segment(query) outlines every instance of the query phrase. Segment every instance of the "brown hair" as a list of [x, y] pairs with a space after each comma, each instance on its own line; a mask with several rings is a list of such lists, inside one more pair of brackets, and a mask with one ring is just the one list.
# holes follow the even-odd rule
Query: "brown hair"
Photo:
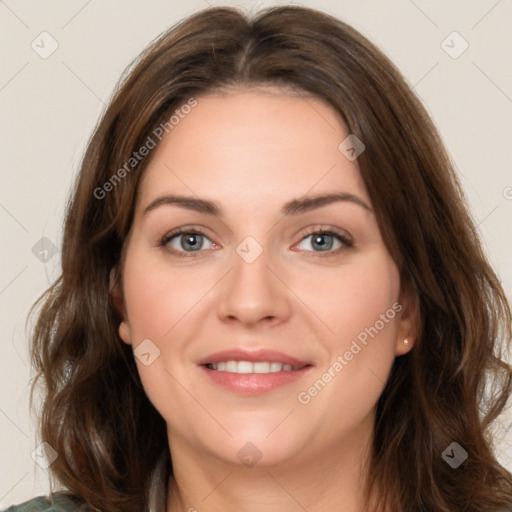
[[[239, 87], [280, 86], [325, 100], [341, 115], [347, 126], [367, 147], [357, 161], [373, 205], [385, 243], [399, 270], [402, 285], [418, 298], [421, 320], [413, 351], [395, 360], [388, 382], [378, 403], [367, 495], [378, 497], [380, 506], [399, 511], [494, 511], [512, 505], [512, 476], [495, 460], [490, 427], [506, 405], [512, 386], [512, 370], [502, 359], [502, 349], [508, 349], [511, 338], [511, 310], [499, 281], [487, 262], [453, 167], [432, 121], [399, 72], [378, 49], [350, 26], [324, 13], [304, 7], [285, 6], [266, 9], [252, 18], [232, 8], [210, 8], [195, 14], [168, 30], [140, 55], [119, 85], [89, 142], [66, 217], [62, 250], [62, 275], [39, 301], [40, 310], [32, 341], [32, 358], [37, 374], [33, 386], [41, 379], [46, 387], [41, 419], [42, 438], [60, 454], [50, 468], [53, 475], [78, 501], [107, 512], [147, 510], [149, 476], [160, 456], [168, 452], [165, 422], [147, 398], [141, 384], [131, 348], [120, 341], [117, 330], [120, 319], [110, 299], [109, 272], [118, 266], [124, 242], [130, 229], [138, 183], [152, 155], [114, 182], [111, 177], [143, 146], [155, 128], [166, 121], [175, 109], [204, 93]], [[442, 459], [443, 451], [456, 440], [470, 456], [455, 470]]]

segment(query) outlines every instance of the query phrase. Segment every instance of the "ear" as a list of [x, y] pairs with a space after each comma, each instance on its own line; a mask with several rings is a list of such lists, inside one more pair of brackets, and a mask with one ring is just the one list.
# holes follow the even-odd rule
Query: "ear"
[[[401, 292], [400, 297], [399, 304], [401, 308], [398, 313], [398, 321], [397, 338], [395, 350], [395, 355], [400, 356], [406, 354], [413, 348], [417, 337], [420, 323], [420, 314], [419, 299], [416, 293], [408, 289]], [[403, 342], [407, 339], [407, 343]], [[396, 309], [398, 310], [398, 304]]]
[[110, 294], [112, 301], [114, 307], [119, 314], [122, 320], [121, 321], [118, 328], [118, 332], [121, 339], [127, 344], [131, 344], [131, 336], [122, 289], [119, 277], [119, 273], [117, 267], [111, 269], [110, 276]]

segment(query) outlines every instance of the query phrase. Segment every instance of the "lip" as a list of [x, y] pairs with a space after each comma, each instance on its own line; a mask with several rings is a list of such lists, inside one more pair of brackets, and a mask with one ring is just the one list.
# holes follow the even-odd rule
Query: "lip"
[[[259, 395], [267, 393], [275, 389], [298, 380], [311, 371], [314, 366], [308, 361], [303, 361], [278, 351], [265, 349], [251, 350], [234, 349], [214, 353], [198, 361], [199, 368], [207, 377], [214, 384], [232, 392], [244, 395]], [[206, 365], [212, 363], [217, 363], [230, 360], [239, 361], [262, 362], [276, 362], [302, 368], [296, 370], [275, 372], [266, 374], [253, 373], [247, 374], [240, 374], [210, 369]]]

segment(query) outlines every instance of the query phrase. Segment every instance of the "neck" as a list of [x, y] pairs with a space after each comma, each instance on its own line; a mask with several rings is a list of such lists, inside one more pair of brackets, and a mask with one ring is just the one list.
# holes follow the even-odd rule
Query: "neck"
[[247, 512], [258, 512], [262, 510], [286, 512], [318, 512], [328, 510], [339, 510], [342, 503], [344, 512], [363, 512], [364, 486], [366, 482], [366, 469], [373, 431], [373, 417], [369, 417], [366, 426], [361, 425], [341, 442], [337, 442], [335, 447], [326, 444], [324, 451], [312, 454], [305, 448], [302, 452], [277, 465], [257, 464], [251, 468], [210, 456], [184, 440], [169, 435], [173, 464], [173, 474], [169, 480], [167, 504], [167, 512], [212, 512], [220, 510], [227, 512], [243, 510]]

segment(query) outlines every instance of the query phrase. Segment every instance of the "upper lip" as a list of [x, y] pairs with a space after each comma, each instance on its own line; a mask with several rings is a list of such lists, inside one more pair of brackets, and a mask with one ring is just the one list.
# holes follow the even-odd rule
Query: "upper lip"
[[231, 361], [268, 362], [277, 362], [282, 364], [286, 364], [297, 367], [302, 367], [311, 364], [310, 362], [301, 360], [278, 351], [267, 349], [248, 350], [244, 349], [231, 349], [213, 353], [201, 359], [196, 363], [200, 365], [215, 364], [220, 362]]

